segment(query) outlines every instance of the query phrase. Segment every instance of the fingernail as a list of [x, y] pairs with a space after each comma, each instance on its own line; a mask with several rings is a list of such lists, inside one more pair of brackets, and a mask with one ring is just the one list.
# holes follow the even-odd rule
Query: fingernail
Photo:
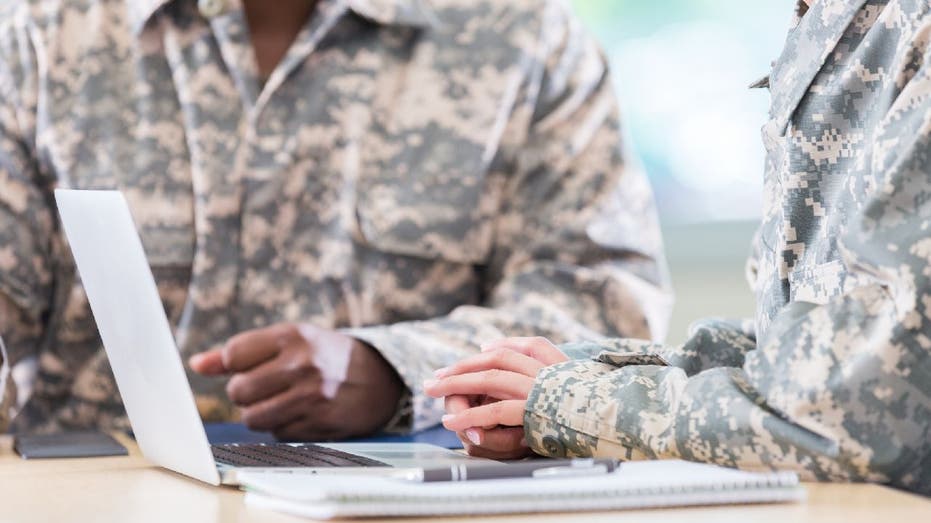
[[428, 379], [423, 382], [423, 386], [426, 390], [426, 388], [431, 388], [435, 386], [439, 383], [439, 381], [435, 379]]
[[455, 418], [455, 415], [449, 414], [441, 416], [441, 420], [444, 424], [445, 423]]
[[466, 437], [475, 445], [479, 445], [481, 444], [479, 432], [475, 429], [467, 429], [465, 432]]
[[484, 343], [480, 345], [480, 350], [483, 352], [488, 351], [491, 346], [491, 345], [490, 341], [489, 343]]
[[449, 367], [444, 367], [439, 369], [435, 370], [434, 375], [435, 377], [440, 378], [445, 377], [448, 373], [449, 371]]

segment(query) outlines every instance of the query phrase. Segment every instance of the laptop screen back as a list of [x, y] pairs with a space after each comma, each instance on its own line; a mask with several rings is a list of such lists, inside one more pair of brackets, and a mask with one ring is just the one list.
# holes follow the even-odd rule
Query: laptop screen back
[[145, 457], [158, 465], [212, 484], [219, 484], [220, 480], [183, 366], [171, 332], [155, 282], [126, 201], [119, 191], [56, 190], [55, 195], [67, 237], [136, 439]]

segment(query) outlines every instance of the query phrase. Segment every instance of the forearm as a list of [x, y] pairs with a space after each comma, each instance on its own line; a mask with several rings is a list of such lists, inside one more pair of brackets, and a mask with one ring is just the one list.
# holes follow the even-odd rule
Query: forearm
[[[443, 412], [442, 402], [428, 397], [422, 391], [422, 380], [432, 378], [435, 370], [447, 366], [477, 352], [481, 343], [509, 336], [545, 336], [556, 342], [571, 340], [604, 340], [602, 332], [621, 333], [629, 324], [636, 327], [630, 334], [650, 337], [641, 309], [653, 300], [668, 300], [666, 294], [657, 286], [648, 294], [635, 290], [624, 290], [621, 282], [599, 275], [604, 273], [582, 267], [565, 265], [558, 271], [552, 270], [549, 264], [542, 263], [502, 282], [489, 301], [479, 306], [462, 306], [446, 316], [429, 320], [344, 330], [349, 334], [375, 347], [396, 370], [408, 388], [413, 407], [413, 429], [436, 424]], [[603, 310], [613, 310], [617, 315], [603, 314]]]
[[917, 334], [904, 325], [910, 315], [900, 313], [879, 286], [868, 286], [823, 306], [806, 305], [787, 312], [748, 357], [744, 368], [716, 367], [689, 377], [683, 369], [658, 365], [630, 365], [621, 367], [593, 361], [575, 361], [543, 370], [528, 399], [525, 420], [529, 443], [535, 451], [550, 455], [561, 449], [566, 455], [641, 455], [653, 458], [679, 458], [749, 469], [772, 468], [795, 470], [807, 477], [825, 480], [910, 481], [921, 485], [931, 450], [926, 436], [931, 430], [931, 385], [927, 350], [920, 347]]

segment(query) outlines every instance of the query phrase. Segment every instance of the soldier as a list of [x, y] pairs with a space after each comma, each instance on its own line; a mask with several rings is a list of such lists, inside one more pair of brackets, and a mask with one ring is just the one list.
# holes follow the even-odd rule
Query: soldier
[[615, 456], [621, 458], [678, 458], [749, 469], [789, 469], [816, 480], [882, 482], [931, 496], [931, 164], [931, 8], [926, 0], [822, 0], [798, 4], [796, 23], [766, 82], [773, 96], [770, 117], [762, 132], [767, 152], [763, 216], [747, 274], [758, 299], [756, 323], [713, 320], [695, 324], [685, 345], [672, 347], [630, 340], [563, 345], [562, 351], [540, 338], [502, 340], [486, 346], [486, 352], [437, 373], [440, 379], [427, 383], [428, 394], [447, 397], [446, 427], [460, 432], [472, 453], [511, 458], [532, 451], [549, 456]]
[[425, 396], [420, 385], [435, 370], [473, 352], [473, 340], [543, 332], [557, 340], [663, 336], [669, 305], [660, 237], [649, 186], [621, 153], [617, 106], [603, 56], [561, 0], [278, 0], [13, 0], [0, 6], [0, 327], [20, 392], [13, 426], [20, 430], [125, 426], [124, 412], [55, 211], [52, 190], [57, 187], [121, 189], [130, 204], [180, 349], [196, 372], [190, 375], [199, 408], [206, 420], [233, 420], [239, 406], [246, 425], [292, 439], [338, 438], [375, 431], [419, 429], [439, 422], [443, 404]]

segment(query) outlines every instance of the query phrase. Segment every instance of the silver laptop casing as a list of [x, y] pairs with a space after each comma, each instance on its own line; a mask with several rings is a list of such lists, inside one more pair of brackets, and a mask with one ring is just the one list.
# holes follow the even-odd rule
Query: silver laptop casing
[[[215, 463], [201, 419], [150, 268], [125, 198], [119, 191], [59, 190], [55, 194], [64, 228], [137, 442], [143, 455], [157, 465], [213, 485], [237, 483], [235, 467]], [[325, 446], [382, 461], [393, 467], [345, 468], [250, 468], [242, 470], [282, 473], [361, 473], [384, 474], [401, 472], [398, 468], [427, 467], [488, 460], [468, 457], [441, 447], [419, 443], [340, 443]]]

